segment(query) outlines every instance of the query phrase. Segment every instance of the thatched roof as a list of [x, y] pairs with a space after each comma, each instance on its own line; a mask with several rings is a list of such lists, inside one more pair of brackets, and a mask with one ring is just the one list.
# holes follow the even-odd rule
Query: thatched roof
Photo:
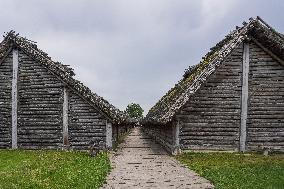
[[62, 82], [64, 82], [68, 87], [72, 89], [80, 95], [86, 100], [87, 100], [89, 104], [93, 106], [103, 113], [111, 122], [116, 123], [120, 123], [125, 122], [128, 116], [118, 109], [111, 104], [106, 100], [94, 93], [87, 87], [79, 81], [73, 78], [75, 74], [72, 68], [62, 64], [63, 63], [53, 61], [48, 55], [48, 54], [44, 52], [37, 47], [36, 43], [32, 41], [20, 36], [13, 31], [11, 31], [4, 35], [4, 40], [0, 44], [0, 60], [2, 60], [10, 51], [13, 47], [18, 48], [24, 52], [29, 56], [44, 66], [54, 74], [60, 78]]
[[219, 66], [222, 62], [232, 51], [236, 47], [240, 44], [245, 40], [255, 39], [269, 49], [276, 55], [280, 58], [284, 60], [284, 40], [283, 35], [277, 32], [259, 17], [255, 18], [250, 18], [248, 23], [243, 21], [243, 27], [238, 27], [227, 35], [223, 40], [218, 43], [203, 57], [201, 62], [194, 66], [190, 66], [185, 72], [182, 79], [161, 98], [150, 110], [144, 119], [144, 123], [161, 124], [165, 124], [171, 121], [176, 113], [182, 108], [189, 99], [192, 94], [194, 94], [207, 79]]

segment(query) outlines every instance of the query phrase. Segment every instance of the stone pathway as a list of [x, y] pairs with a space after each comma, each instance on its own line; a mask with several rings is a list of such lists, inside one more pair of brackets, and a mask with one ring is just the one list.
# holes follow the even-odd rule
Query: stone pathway
[[209, 181], [199, 176], [194, 172], [189, 170], [180, 164], [156, 143], [142, 133], [139, 128], [135, 128], [120, 146], [120, 147], [117, 153], [113, 154], [111, 158], [113, 169], [107, 179], [107, 184], [102, 188], [107, 189], [118, 189], [129, 188], [133, 189], [138, 188], [160, 188], [164, 189], [171, 188], [189, 189], [191, 188], [198, 189], [213, 188]]

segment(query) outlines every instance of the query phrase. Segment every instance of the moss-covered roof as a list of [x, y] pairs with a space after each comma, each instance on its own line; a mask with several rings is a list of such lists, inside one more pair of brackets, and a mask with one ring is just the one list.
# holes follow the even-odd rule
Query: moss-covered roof
[[9, 53], [11, 49], [15, 46], [23, 51], [32, 58], [37, 61], [43, 65], [49, 70], [59, 77], [65, 84], [75, 91], [80, 95], [92, 105], [101, 111], [111, 122], [119, 124], [128, 120], [128, 116], [123, 112], [118, 109], [107, 101], [92, 91], [81, 82], [73, 78], [75, 74], [72, 68], [62, 64], [63, 63], [53, 61], [48, 55], [48, 54], [39, 49], [35, 43], [35, 42], [29, 40], [25, 38], [20, 36], [13, 31], [10, 31], [5, 35], [3, 40], [0, 45], [0, 61]]
[[240, 44], [246, 39], [252, 37], [260, 41], [271, 49], [278, 56], [284, 60], [284, 42], [283, 35], [277, 32], [271, 27], [267, 24], [259, 17], [255, 18], [250, 18], [248, 23], [243, 21], [243, 27], [238, 27], [227, 35], [224, 39], [215, 45], [202, 59], [199, 64], [194, 66], [190, 66], [185, 72], [182, 79], [161, 98], [149, 111], [144, 120], [145, 124], [149, 123], [156, 124], [165, 124], [171, 121], [174, 116], [188, 100], [190, 96], [196, 92], [200, 87], [215, 70], [232, 50]]

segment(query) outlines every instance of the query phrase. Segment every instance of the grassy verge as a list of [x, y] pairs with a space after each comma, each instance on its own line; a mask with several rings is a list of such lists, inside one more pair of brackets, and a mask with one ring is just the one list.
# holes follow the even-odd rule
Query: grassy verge
[[99, 188], [104, 182], [107, 175], [111, 168], [107, 153], [102, 153], [95, 157], [92, 157], [86, 153], [80, 152], [70, 152], [46, 150], [33, 151], [21, 150], [0, 150], [0, 189], [27, 188], [56, 188], [60, 189], [67, 188]]
[[250, 154], [228, 153], [195, 153], [191, 152], [189, 153], [185, 153], [178, 156], [177, 155], [177, 159], [184, 164], [189, 168], [195, 171], [200, 175], [206, 178], [212, 182], [217, 189], [284, 189], [284, 154], [273, 154], [269, 156], [264, 156], [260, 154]]

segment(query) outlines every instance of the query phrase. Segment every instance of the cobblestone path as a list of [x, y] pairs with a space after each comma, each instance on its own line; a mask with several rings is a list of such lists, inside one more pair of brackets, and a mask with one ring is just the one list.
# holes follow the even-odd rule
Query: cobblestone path
[[210, 182], [179, 164], [174, 158], [168, 155], [166, 151], [161, 148], [161, 146], [156, 143], [142, 133], [139, 128], [135, 128], [120, 146], [120, 147], [117, 153], [113, 154], [111, 158], [113, 169], [107, 179], [107, 184], [102, 188], [107, 189], [117, 189], [128, 188], [132, 189], [141, 188], [162, 188], [160, 189], [175, 188], [183, 189], [186, 188], [192, 188], [196, 189], [213, 188]]

